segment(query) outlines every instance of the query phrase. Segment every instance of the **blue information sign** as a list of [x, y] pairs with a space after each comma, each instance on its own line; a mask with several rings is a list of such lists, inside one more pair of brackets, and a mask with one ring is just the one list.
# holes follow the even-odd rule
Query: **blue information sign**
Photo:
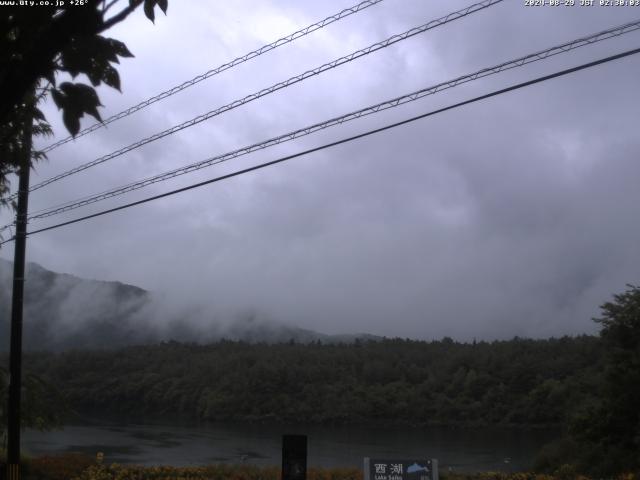
[[377, 459], [366, 457], [364, 460], [364, 480], [438, 480], [438, 468], [436, 459], [423, 460], [417, 459], [406, 460], [390, 459]]

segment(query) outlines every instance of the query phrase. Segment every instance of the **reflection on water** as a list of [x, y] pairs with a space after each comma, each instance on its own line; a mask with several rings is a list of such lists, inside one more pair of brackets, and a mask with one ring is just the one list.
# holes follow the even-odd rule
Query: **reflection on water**
[[429, 428], [425, 429], [380, 428], [368, 427], [288, 426], [198, 424], [140, 421], [133, 423], [109, 422], [100, 420], [78, 425], [70, 425], [61, 430], [49, 432], [26, 431], [23, 435], [23, 448], [34, 455], [70, 452], [81, 452], [93, 455], [100, 451], [105, 453], [105, 462], [184, 466], [217, 463], [244, 463], [258, 465], [279, 465], [281, 461], [281, 438], [283, 434], [308, 434], [309, 466], [361, 468], [364, 456], [391, 458], [437, 458], [442, 469], [452, 469], [456, 471], [491, 470], [515, 471], [529, 469], [537, 450], [559, 433], [552, 430], [476, 429]]

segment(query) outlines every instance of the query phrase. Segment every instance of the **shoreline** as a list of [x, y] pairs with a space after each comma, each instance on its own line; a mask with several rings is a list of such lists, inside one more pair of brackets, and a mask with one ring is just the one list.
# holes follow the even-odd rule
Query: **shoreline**
[[[197, 480], [281, 480], [281, 470], [279, 466], [267, 466], [263, 467], [251, 465], [215, 464], [186, 467], [176, 467], [168, 465], [146, 466], [117, 464], [104, 461], [100, 463], [101, 459], [81, 454], [65, 454], [65, 455], [25, 458], [23, 474], [25, 479], [54, 480], [161, 480], [184, 479]], [[590, 478], [572, 472], [565, 466], [552, 474], [531, 472], [518, 472], [510, 473], [491, 471], [482, 471], [470, 473], [452, 472], [440, 469], [440, 478], [444, 480], [563, 480], [569, 478], [580, 480], [590, 480]], [[307, 470], [306, 480], [363, 480], [362, 469], [352, 468], [332, 468], [312, 467]], [[640, 480], [638, 474], [629, 473], [618, 476], [615, 480]], [[5, 469], [4, 462], [0, 458], [0, 468]]]

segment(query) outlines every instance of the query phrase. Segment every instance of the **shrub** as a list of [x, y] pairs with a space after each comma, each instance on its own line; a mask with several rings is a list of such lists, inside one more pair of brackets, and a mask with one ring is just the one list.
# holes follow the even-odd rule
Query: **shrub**
[[79, 475], [90, 466], [95, 464], [95, 459], [85, 454], [73, 453], [50, 456], [44, 456], [31, 459], [26, 462], [24, 468], [24, 478], [31, 480], [68, 480], [73, 477]]

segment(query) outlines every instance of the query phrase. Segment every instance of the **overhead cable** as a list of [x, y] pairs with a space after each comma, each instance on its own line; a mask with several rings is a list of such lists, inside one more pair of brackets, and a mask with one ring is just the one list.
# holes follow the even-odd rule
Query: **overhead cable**
[[29, 220], [41, 219], [72, 210], [110, 198], [143, 188], [147, 186], [208, 167], [263, 149], [359, 118], [402, 105], [462, 84], [535, 62], [588, 45], [635, 31], [640, 29], [640, 19], [584, 37], [583, 37], [540, 51], [459, 77], [346, 114], [284, 134], [185, 166], [106, 191], [35, 212], [29, 216]]
[[[435, 110], [359, 134], [290, 155], [268, 162], [227, 174], [181, 188], [92, 214], [43, 228], [27, 232], [31, 235], [59, 228], [122, 210], [197, 188], [254, 171], [332, 147], [359, 139], [438, 114], [509, 92], [599, 65], [639, 53], [640, 47], [571, 68], [560, 71], [501, 89]], [[0, 243], [0, 245], [13, 241], [15, 237]]]
[[[235, 108], [312, 77], [399, 42], [492, 6], [504, 0], [483, 0], [483, 1], [451, 13], [445, 16], [409, 30], [403, 33], [394, 35], [380, 42], [376, 43], [330, 62], [276, 84], [199, 116], [134, 143], [34, 185], [29, 188], [31, 192], [67, 177], [122, 155], [147, 144], [197, 124]], [[7, 198], [13, 198], [15, 194]]]
[[320, 21], [315, 23], [241, 56], [219, 66], [156, 95], [124, 110], [100, 122], [94, 124], [82, 130], [75, 136], [68, 136], [48, 146], [41, 151], [45, 153], [73, 140], [88, 134], [118, 120], [122, 119], [157, 102], [174, 95], [202, 81], [225, 71], [302, 37], [333, 23], [383, 1], [384, 0], [366, 0], [354, 6], [345, 9]]

